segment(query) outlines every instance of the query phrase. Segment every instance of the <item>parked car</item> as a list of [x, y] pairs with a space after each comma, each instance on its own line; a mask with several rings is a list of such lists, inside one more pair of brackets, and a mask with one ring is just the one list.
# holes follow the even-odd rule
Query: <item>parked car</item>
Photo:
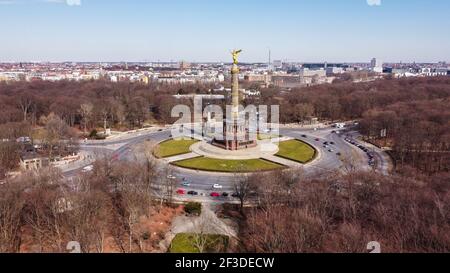
[[198, 192], [194, 191], [190, 191], [186, 194], [190, 195], [195, 196], [199, 195], [198, 194]]
[[231, 196], [234, 198], [238, 198], [239, 196], [239, 194], [237, 193], [233, 193]]
[[320, 141], [320, 139], [318, 138], [316, 138], [315, 141]]
[[224, 187], [222, 185], [218, 184], [214, 184], [212, 187], [212, 188], [217, 189], [221, 189]]
[[92, 172], [94, 168], [94, 166], [92, 165], [90, 165], [85, 167], [82, 169], [83, 174], [84, 173]]
[[175, 192], [179, 195], [185, 195], [186, 193], [187, 192], [183, 189], [179, 189]]
[[220, 194], [216, 192], [213, 192], [209, 195], [212, 197], [220, 197]]
[[177, 178], [173, 175], [168, 175], [167, 178], [173, 180]]
[[331, 153], [335, 151], [332, 149], [327, 150]]
[[188, 182], [183, 182], [182, 185], [186, 187], [190, 187], [192, 185]]
[[223, 192], [222, 196], [224, 197], [228, 197], [230, 195], [226, 192]]
[[303, 138], [307, 138], [307, 136], [306, 135], [302, 135]]
[[339, 152], [335, 154], [338, 156], [340, 156], [343, 155]]
[[329, 142], [330, 145], [335, 145], [335, 143], [333, 142]]

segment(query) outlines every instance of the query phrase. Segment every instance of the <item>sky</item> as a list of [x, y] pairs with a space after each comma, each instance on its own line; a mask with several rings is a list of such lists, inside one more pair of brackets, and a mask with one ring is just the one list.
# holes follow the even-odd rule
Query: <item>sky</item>
[[21, 61], [101, 61], [173, 61], [204, 62], [231, 61], [231, 49], [243, 49], [240, 60], [244, 62], [267, 62], [269, 49], [272, 53], [272, 59], [303, 62], [369, 62], [371, 58], [376, 57], [386, 62], [427, 62], [450, 61], [450, 19], [450, 1], [444, 0], [225, 0], [0, 0], [0, 62]]

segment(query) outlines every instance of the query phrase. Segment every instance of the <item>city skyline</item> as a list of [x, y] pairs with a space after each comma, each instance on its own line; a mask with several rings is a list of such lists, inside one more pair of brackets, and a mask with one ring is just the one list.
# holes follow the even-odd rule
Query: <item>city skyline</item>
[[438, 0], [433, 2], [421, 0], [380, 1], [364, 0], [336, 1], [290, 1], [286, 0], [262, 4], [257, 1], [214, 3], [205, 0], [191, 1], [149, 1], [145, 3], [138, 1], [68, 0], [11, 0], [0, 2], [0, 23], [5, 26], [0, 32], [3, 37], [7, 37], [0, 46], [0, 62], [16, 62], [45, 61], [54, 62], [73, 61], [77, 62], [166, 61], [211, 62], [229, 62], [229, 51], [235, 48], [243, 48], [242, 62], [267, 62], [269, 49], [272, 53], [272, 60], [278, 59], [296, 62], [369, 62], [374, 56], [386, 62], [429, 62], [450, 61], [450, 38], [441, 34], [450, 24], [445, 18], [445, 12], [450, 6], [448, 1]]

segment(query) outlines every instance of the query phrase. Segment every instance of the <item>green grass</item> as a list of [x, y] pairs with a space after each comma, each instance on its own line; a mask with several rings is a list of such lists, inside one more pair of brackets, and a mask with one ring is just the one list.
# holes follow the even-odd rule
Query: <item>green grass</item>
[[172, 163], [173, 165], [185, 168], [207, 171], [228, 172], [245, 172], [266, 171], [278, 169], [285, 167], [276, 163], [261, 159], [241, 160], [229, 160], [215, 159], [203, 157], [198, 157], [190, 159], [183, 160]]
[[229, 240], [228, 236], [220, 235], [195, 235], [191, 233], [178, 233], [174, 238], [171, 243], [169, 251], [171, 253], [199, 253], [199, 249], [195, 245], [196, 236], [202, 236], [206, 237], [206, 246], [203, 252], [210, 253], [225, 252], [228, 246], [228, 240]]
[[314, 148], [307, 144], [301, 141], [297, 140], [288, 140], [290, 141], [281, 142], [279, 145], [279, 151], [276, 155], [280, 157], [295, 161], [304, 164], [309, 162], [314, 159], [316, 152]]
[[189, 147], [198, 141], [190, 138], [188, 139], [173, 139], [165, 141], [159, 144], [156, 148], [154, 152], [155, 156], [162, 158], [170, 157], [178, 155], [185, 154], [190, 152]]

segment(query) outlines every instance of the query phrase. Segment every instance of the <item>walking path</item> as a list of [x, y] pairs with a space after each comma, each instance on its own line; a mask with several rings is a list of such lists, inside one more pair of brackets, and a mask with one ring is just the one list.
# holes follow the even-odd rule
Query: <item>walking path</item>
[[201, 215], [196, 217], [182, 215], [177, 217], [173, 220], [171, 229], [165, 236], [164, 240], [160, 242], [159, 246], [162, 252], [165, 252], [169, 249], [171, 242], [176, 235], [180, 233], [211, 234], [216, 234], [228, 236], [230, 238], [237, 239], [238, 231], [238, 225], [236, 224], [227, 223], [223, 220], [219, 219], [211, 207], [213, 205], [210, 203], [202, 203], [202, 210]]
[[263, 159], [277, 163], [288, 167], [294, 168], [303, 167], [303, 164], [298, 163], [294, 161], [286, 159], [273, 155], [266, 155], [261, 158]]
[[191, 152], [191, 153], [184, 154], [171, 157], [165, 158], [164, 161], [166, 161], [168, 163], [172, 163], [178, 161], [199, 157], [199, 155], [195, 153]]

